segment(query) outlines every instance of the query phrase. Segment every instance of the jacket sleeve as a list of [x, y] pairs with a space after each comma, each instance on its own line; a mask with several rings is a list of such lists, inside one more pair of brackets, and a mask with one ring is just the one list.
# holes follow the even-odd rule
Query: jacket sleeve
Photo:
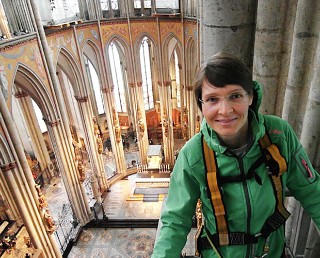
[[301, 203], [304, 209], [312, 217], [319, 230], [320, 228], [320, 179], [319, 174], [313, 167], [305, 150], [300, 143], [296, 135], [288, 123], [287, 126], [287, 141], [289, 157], [288, 158], [288, 170], [287, 185], [288, 189], [292, 192], [294, 197]]
[[176, 258], [180, 257], [181, 252], [186, 242], [187, 236], [191, 229], [192, 223], [192, 218], [195, 213], [196, 204], [199, 197], [199, 185], [197, 180], [192, 175], [190, 166], [184, 152], [180, 151], [178, 158], [171, 176], [169, 190], [166, 203], [161, 216], [162, 225], [156, 241], [153, 253], [152, 258], [165, 258], [169, 257]]

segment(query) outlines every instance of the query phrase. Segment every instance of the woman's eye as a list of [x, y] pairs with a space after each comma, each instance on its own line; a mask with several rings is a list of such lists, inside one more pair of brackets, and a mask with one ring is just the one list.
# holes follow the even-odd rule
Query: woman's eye
[[219, 102], [219, 98], [215, 97], [210, 97], [206, 99], [206, 102], [214, 103], [218, 103]]
[[240, 99], [244, 97], [243, 96], [241, 93], [234, 93], [236, 94], [231, 94], [229, 97], [230, 100]]

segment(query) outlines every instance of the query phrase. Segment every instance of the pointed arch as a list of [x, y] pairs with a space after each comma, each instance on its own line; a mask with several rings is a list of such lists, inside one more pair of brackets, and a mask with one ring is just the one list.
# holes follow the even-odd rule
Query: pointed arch
[[[130, 47], [126, 40], [121, 37], [118, 35], [114, 35], [107, 41], [106, 46], [106, 53], [108, 53], [108, 49], [110, 45], [110, 44], [114, 43], [116, 46], [120, 56], [121, 60], [123, 60], [123, 65], [124, 67], [127, 71], [128, 76], [128, 80], [133, 81], [134, 76], [132, 67], [131, 63], [131, 59], [130, 50], [129, 52]], [[108, 65], [109, 64], [110, 64], [109, 56], [107, 54], [106, 56]]]
[[14, 80], [14, 85], [19, 88], [26, 93], [36, 102], [40, 109], [44, 117], [45, 118], [50, 121], [57, 121], [58, 117], [55, 106], [54, 101], [48, 89], [42, 82], [40, 78], [29, 68], [23, 64], [19, 63], [16, 68]]
[[[163, 46], [163, 61], [164, 67], [169, 67], [168, 65], [170, 62], [170, 60], [172, 57], [174, 50], [176, 50], [179, 58], [180, 62], [182, 61], [183, 53], [182, 49], [182, 45], [179, 39], [172, 33], [171, 33], [164, 39]], [[164, 69], [164, 73], [163, 76], [167, 82], [169, 79], [169, 69]]]
[[[158, 91], [155, 91], [158, 79], [157, 76], [159, 73], [159, 66], [158, 49], [153, 38], [147, 33], [142, 33], [137, 39], [134, 45], [135, 61], [136, 73], [137, 79], [137, 83], [142, 85], [143, 94], [143, 98], [145, 110], [153, 109], [155, 107], [155, 103], [159, 98]], [[142, 56], [144, 56], [144, 61], [141, 60]], [[149, 45], [148, 46], [147, 50], [145, 44]], [[147, 57], [145, 52], [149, 55]], [[143, 51], [143, 53], [140, 52]]]
[[103, 65], [103, 60], [100, 58], [98, 58], [103, 56], [100, 49], [96, 44], [96, 43], [89, 39], [85, 42], [82, 50], [82, 54], [86, 56], [90, 61], [94, 67], [97, 72], [100, 79], [101, 81], [102, 77], [103, 71], [102, 69]]
[[[144, 32], [145, 33], [141, 33], [137, 38], [134, 44], [134, 56], [136, 71], [137, 79], [138, 81], [142, 81], [141, 76], [141, 69], [140, 54], [139, 56], [141, 44], [144, 38], [147, 38], [150, 42], [152, 47], [151, 50], [152, 50], [151, 57], [152, 60], [159, 60], [158, 51], [158, 46], [152, 36], [148, 33]], [[157, 72], [156, 74], [159, 74], [159, 68], [158, 63], [160, 62], [155, 62], [154, 65], [155, 65], [154, 70], [158, 71]], [[155, 82], [156, 80], [156, 78], [152, 78], [154, 79]]]
[[85, 88], [85, 84], [83, 79], [81, 67], [79, 67], [81, 63], [71, 54], [69, 50], [62, 46], [59, 51], [56, 66], [64, 72], [67, 76], [70, 81], [73, 88], [74, 93], [76, 96], [81, 95], [80, 92], [84, 93], [86, 92]]
[[186, 61], [185, 59], [186, 66], [185, 64], [186, 70], [186, 84], [188, 87], [193, 85], [193, 82], [194, 76], [199, 65], [198, 60], [199, 60], [197, 54], [197, 41], [192, 37], [190, 37], [187, 41], [186, 46], [186, 51], [185, 49], [186, 57]]
[[109, 80], [111, 81], [111, 85], [113, 85], [113, 94], [115, 103], [115, 107], [117, 112], [126, 113], [128, 108], [130, 105], [129, 91], [128, 86], [128, 82], [133, 76], [129, 47], [125, 40], [120, 37], [115, 35], [108, 41], [106, 47], [107, 49], [106, 53], [107, 53], [106, 57], [108, 62], [108, 68], [110, 72]]

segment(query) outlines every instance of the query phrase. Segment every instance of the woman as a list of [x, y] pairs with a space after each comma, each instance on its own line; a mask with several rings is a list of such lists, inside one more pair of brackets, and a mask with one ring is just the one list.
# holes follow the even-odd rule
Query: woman
[[320, 223], [320, 184], [319, 175], [313, 168], [305, 152], [289, 124], [278, 117], [258, 114], [258, 110], [262, 96], [262, 90], [257, 82], [253, 82], [251, 73], [244, 63], [232, 55], [218, 54], [213, 56], [199, 69], [194, 91], [198, 105], [204, 117], [200, 132], [187, 142], [180, 152], [173, 171], [166, 203], [161, 216], [162, 225], [154, 249], [153, 258], [172, 258], [179, 257], [191, 227], [197, 201], [201, 199], [204, 223], [201, 235], [197, 242], [201, 257], [233, 257], [260, 257], [268, 250], [267, 257], [283, 257], [285, 244], [284, 223], [289, 214], [283, 207], [284, 188], [289, 188], [296, 199], [300, 201], [305, 209], [311, 216], [319, 229]]

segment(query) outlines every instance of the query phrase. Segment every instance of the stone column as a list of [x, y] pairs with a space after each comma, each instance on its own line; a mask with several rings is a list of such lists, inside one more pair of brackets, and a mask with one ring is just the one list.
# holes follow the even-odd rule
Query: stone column
[[302, 130], [300, 139], [301, 143], [305, 148], [311, 161], [313, 160], [315, 161], [317, 147], [316, 143], [320, 143], [320, 89], [319, 85], [320, 77], [320, 37], [318, 37], [318, 45], [317, 49], [313, 63], [311, 84], [309, 92], [307, 104], [302, 125]]
[[281, 75], [282, 61], [281, 57], [283, 52], [283, 40], [285, 19], [287, 18], [288, 12], [288, 6], [287, 1], [269, 0], [271, 1], [259, 1], [257, 12], [257, 21], [255, 41], [253, 72], [253, 78], [259, 82], [263, 87], [263, 100], [260, 109], [261, 112], [267, 114], [275, 114], [276, 107], [278, 103], [278, 95], [280, 90], [279, 83], [279, 78]]
[[43, 136], [39, 127], [35, 113], [31, 102], [31, 98], [29, 98], [27, 94], [23, 92], [15, 93], [15, 97], [19, 99], [19, 101], [23, 114], [23, 115], [27, 122], [27, 129], [30, 134], [31, 139], [32, 147], [35, 153], [35, 155], [39, 163], [41, 170], [45, 175], [45, 179], [48, 183], [54, 175], [54, 171], [49, 168], [53, 166], [49, 156], [45, 143], [43, 139]]
[[317, 45], [317, 40], [319, 33], [318, 22], [316, 21], [319, 16], [319, 1], [303, 0], [305, 1], [298, 1], [294, 26], [293, 39], [291, 50], [289, 69], [282, 116], [286, 120], [292, 125], [296, 132], [300, 135], [301, 127], [303, 120], [304, 112], [303, 108], [306, 104], [306, 93], [308, 93], [309, 81], [308, 75], [312, 67], [312, 63]]
[[35, 187], [35, 183], [25, 155], [24, 150], [15, 126], [2, 93], [0, 91], [0, 102], [1, 124], [7, 139], [10, 139], [8, 150], [1, 150], [5, 156], [4, 158], [6, 163], [1, 165], [1, 170], [8, 186], [10, 192], [14, 198], [17, 208], [34, 246], [38, 249], [42, 249], [44, 257], [62, 257], [59, 249], [53, 236], [48, 233], [44, 225], [44, 221], [42, 215], [39, 210], [36, 203], [37, 195]]
[[218, 52], [226, 52], [234, 54], [240, 58], [250, 67], [252, 67], [253, 53], [255, 26], [257, 0], [251, 0], [228, 1], [214, 0], [202, 0], [202, 17], [200, 17], [201, 35], [201, 40], [200, 45], [201, 53], [200, 60], [203, 61], [208, 59], [212, 55]]
[[57, 78], [55, 69], [49, 47], [43, 27], [41, 23], [40, 15], [35, 0], [30, 0], [31, 7], [32, 7], [35, 20], [41, 42], [40, 46], [41, 51], [43, 51], [43, 57], [47, 64], [48, 74], [50, 75], [48, 79], [58, 105], [55, 115], [46, 118], [46, 122], [48, 127], [48, 132], [53, 146], [59, 169], [62, 175], [67, 191], [69, 199], [72, 203], [74, 213], [83, 225], [90, 220], [90, 214], [91, 212], [87, 200], [86, 194], [82, 185], [79, 180], [77, 171], [73, 160], [72, 149], [72, 139], [69, 127], [69, 123], [60, 86]]
[[3, 8], [2, 2], [0, 0], [0, 26], [1, 32], [3, 37], [7, 38], [11, 38], [10, 28], [9, 30], [9, 28], [7, 19], [6, 14]]

